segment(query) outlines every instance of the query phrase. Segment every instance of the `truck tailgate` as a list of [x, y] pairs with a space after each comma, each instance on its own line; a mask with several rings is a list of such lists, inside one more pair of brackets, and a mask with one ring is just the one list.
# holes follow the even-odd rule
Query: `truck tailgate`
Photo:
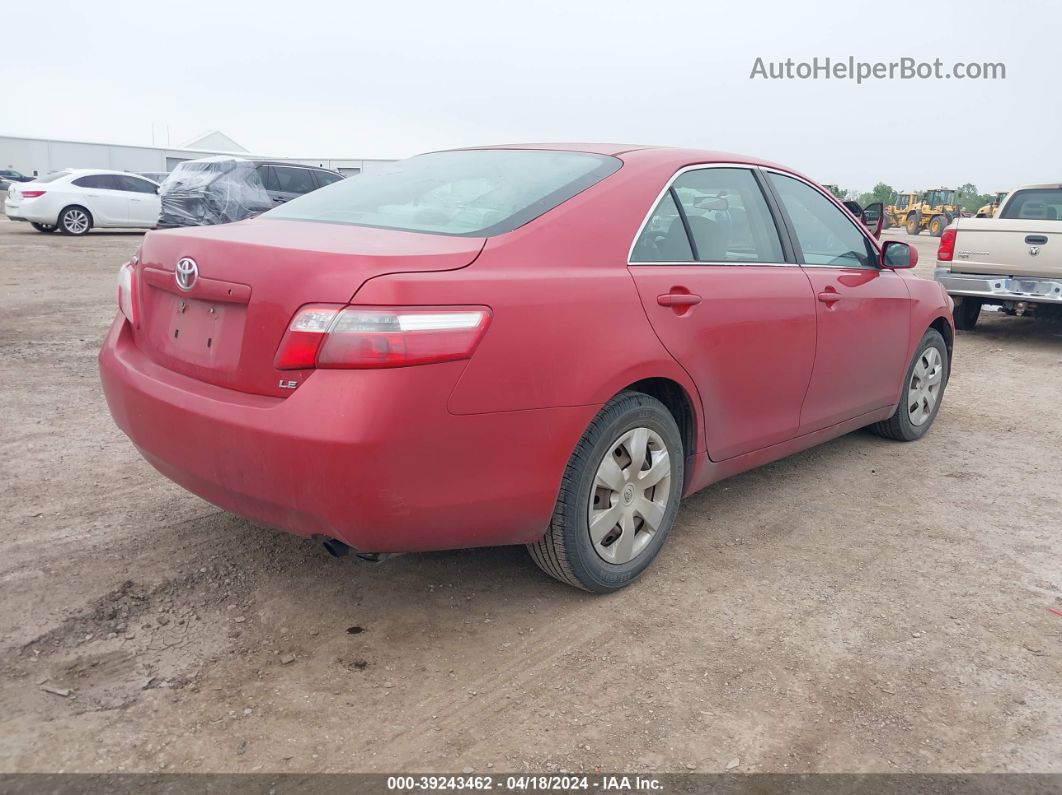
[[963, 219], [958, 222], [953, 259], [951, 267], [952, 272], [1006, 276], [1026, 276], [1062, 278], [1062, 222], [1050, 220], [996, 219]]

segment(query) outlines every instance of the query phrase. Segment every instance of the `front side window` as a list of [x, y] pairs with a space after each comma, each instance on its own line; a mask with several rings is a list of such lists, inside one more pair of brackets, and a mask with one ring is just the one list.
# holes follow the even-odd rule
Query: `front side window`
[[802, 262], [806, 264], [845, 267], [875, 266], [878, 260], [875, 249], [846, 214], [817, 190], [797, 179], [771, 172], [769, 177], [789, 217], [803, 255]]
[[495, 149], [448, 151], [417, 156], [336, 184], [330, 190], [305, 194], [265, 214], [273, 218], [326, 222], [453, 235], [488, 236], [508, 232], [544, 214], [616, 171], [622, 164], [616, 157], [569, 151]]
[[[676, 262], [695, 261], [715, 263], [783, 263], [784, 257], [778, 232], [763, 194], [751, 170], [738, 168], [705, 168], [685, 172], [676, 179], [657, 207], [639, 238], [632, 253], [632, 262]], [[692, 241], [686, 238], [687, 228]]]
[[1062, 189], [1024, 189], [1016, 192], [1006, 205], [1000, 217], [1008, 219], [1043, 220], [1062, 220]]

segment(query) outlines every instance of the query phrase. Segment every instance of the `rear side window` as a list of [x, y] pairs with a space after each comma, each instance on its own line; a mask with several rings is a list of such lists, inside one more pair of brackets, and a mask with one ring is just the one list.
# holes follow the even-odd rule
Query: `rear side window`
[[157, 193], [157, 187], [146, 180], [131, 176], [125, 175], [115, 177], [120, 185], [119, 189], [123, 191], [152, 194]]
[[301, 194], [308, 193], [318, 188], [310, 169], [279, 166], [272, 166], [273, 171], [279, 191]]
[[256, 168], [263, 185], [267, 191], [279, 191], [275, 174], [271, 166], [265, 165], [261, 165]]
[[265, 214], [271, 217], [347, 224], [454, 235], [493, 235], [510, 231], [551, 210], [621, 168], [618, 158], [579, 152], [498, 149], [450, 151], [421, 155], [339, 183], [326, 191], [307, 194]]
[[800, 180], [772, 172], [768, 177], [777, 192], [793, 226], [805, 264], [844, 267], [875, 266], [877, 261], [876, 250], [847, 215], [820, 192]]
[[96, 189], [119, 190], [125, 189], [119, 185], [116, 177], [112, 175], [87, 175], [73, 180], [73, 184], [80, 187]]
[[[750, 170], [738, 168], [705, 168], [685, 172], [676, 179], [645, 227], [632, 253], [632, 262], [683, 262], [692, 260], [714, 263], [782, 263], [784, 256], [777, 229], [761, 189]], [[693, 244], [685, 240], [687, 228]]]
[[332, 173], [327, 171], [315, 171], [319, 184], [323, 187], [334, 183], [344, 179], [341, 175]]
[[999, 217], [1008, 219], [1041, 220], [1062, 220], [1062, 189], [1025, 189], [1015, 192], [1007, 203]]
[[632, 251], [631, 263], [684, 262], [692, 262], [694, 258], [683, 220], [680, 214], [672, 192], [668, 190], [661, 199], [647, 222]]

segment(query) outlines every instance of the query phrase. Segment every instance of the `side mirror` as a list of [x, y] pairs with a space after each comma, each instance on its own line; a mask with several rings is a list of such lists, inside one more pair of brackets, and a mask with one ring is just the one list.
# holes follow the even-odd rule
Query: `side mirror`
[[905, 269], [914, 268], [918, 262], [918, 250], [914, 247], [905, 242], [894, 240], [887, 240], [884, 245], [882, 251], [882, 260], [885, 267], [896, 269]]

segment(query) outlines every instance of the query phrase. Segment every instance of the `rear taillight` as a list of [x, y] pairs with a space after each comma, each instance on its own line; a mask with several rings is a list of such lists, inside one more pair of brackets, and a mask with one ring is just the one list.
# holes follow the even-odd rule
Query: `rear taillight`
[[134, 266], [127, 262], [119, 270], [117, 290], [117, 300], [119, 309], [126, 318], [136, 328], [138, 321], [137, 305], [135, 285], [136, 277]]
[[940, 240], [937, 253], [937, 260], [949, 262], [953, 260], [954, 251], [957, 233], [956, 228], [948, 228], [944, 230]]
[[471, 356], [487, 328], [491, 315], [486, 308], [420, 307], [402, 308], [308, 305], [296, 313], [280, 345], [274, 363], [278, 369], [330, 368], [356, 369], [400, 367], [465, 359]]
[[37, 198], [41, 196], [45, 195], [46, 191], [42, 190], [20, 190], [19, 194], [21, 198], [28, 199]]

